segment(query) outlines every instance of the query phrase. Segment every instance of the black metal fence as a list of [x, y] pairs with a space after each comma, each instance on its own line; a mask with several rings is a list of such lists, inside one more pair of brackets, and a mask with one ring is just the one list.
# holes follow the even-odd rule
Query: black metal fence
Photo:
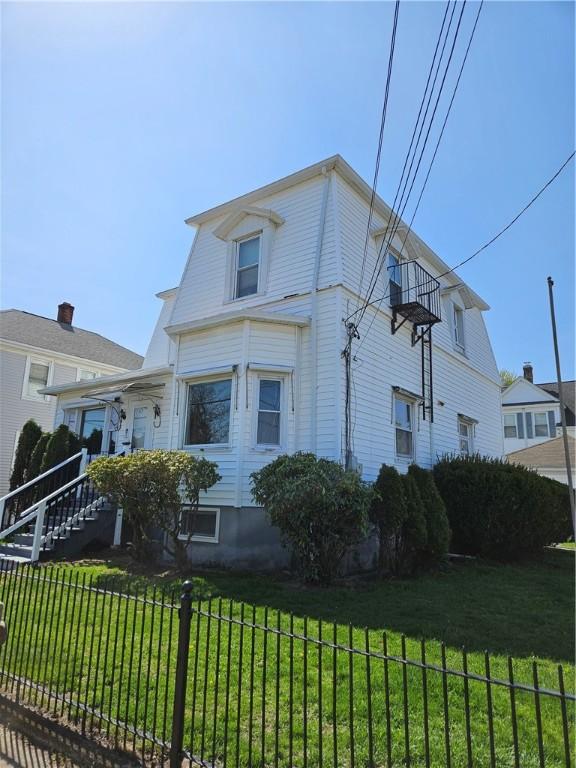
[[190, 584], [182, 595], [158, 587], [135, 595], [67, 569], [25, 567], [0, 574], [0, 600], [6, 604], [9, 641], [0, 652], [0, 688], [22, 701], [73, 721], [85, 732], [97, 731], [119, 746], [138, 753], [146, 765], [180, 765], [183, 757], [192, 765], [237, 767], [360, 768], [401, 766], [571, 766], [575, 694], [566, 690], [563, 668], [550, 663], [492, 657], [370, 630], [332, 624], [220, 599], [194, 601]]

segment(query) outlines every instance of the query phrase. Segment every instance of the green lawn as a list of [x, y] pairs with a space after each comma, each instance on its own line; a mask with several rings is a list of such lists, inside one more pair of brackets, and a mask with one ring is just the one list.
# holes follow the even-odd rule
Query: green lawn
[[[508, 654], [514, 657], [513, 669], [516, 681], [532, 684], [535, 660], [541, 687], [558, 688], [558, 663], [564, 666], [566, 686], [573, 691], [574, 625], [574, 552], [549, 549], [539, 561], [511, 566], [469, 562], [449, 566], [440, 573], [410, 580], [366, 581], [325, 589], [303, 588], [291, 581], [267, 576], [214, 573], [194, 576], [195, 611], [191, 631], [185, 743], [193, 754], [209, 759], [214, 754], [228, 765], [259, 766], [278, 766], [351, 766], [388, 765], [405, 765], [407, 734], [411, 765], [424, 765], [426, 737], [433, 766], [446, 766], [446, 710], [452, 766], [467, 765], [464, 681], [450, 676], [443, 690], [441, 674], [430, 670], [426, 675], [427, 697], [424, 701], [422, 670], [394, 662], [317, 645], [313, 639], [337, 640], [338, 645], [381, 652], [385, 630], [389, 653], [401, 656], [404, 633], [407, 658], [420, 659], [422, 637], [426, 640], [427, 661], [441, 664], [441, 640], [446, 643], [447, 666], [462, 670], [461, 646], [468, 648], [468, 668], [479, 675], [485, 672], [484, 649], [490, 651], [492, 677], [508, 678]], [[180, 585], [172, 573], [142, 572], [122, 556], [106, 561], [85, 561], [60, 568], [44, 567], [20, 589], [4, 584], [11, 632], [18, 616], [26, 643], [0, 660], [9, 673], [47, 684], [71, 700], [70, 714], [79, 714], [74, 702], [83, 700], [103, 715], [92, 724], [115, 734], [115, 726], [106, 720], [118, 720], [158, 734], [169, 733], [177, 624], [174, 611], [97, 592], [85, 593], [42, 580], [45, 573], [57, 581], [83, 579], [103, 588], [133, 592], [144, 589], [169, 590]], [[491, 765], [488, 692], [485, 682], [471, 680], [467, 691], [472, 715], [469, 730], [475, 766]], [[490, 686], [494, 751], [497, 766], [514, 766], [510, 694], [504, 687]], [[518, 691], [516, 697], [520, 766], [539, 766], [534, 694]], [[565, 766], [560, 702], [540, 696], [545, 766]], [[286, 635], [272, 635], [215, 616], [247, 620], [280, 628]], [[62, 702], [29, 692], [35, 702], [62, 712]], [[374, 748], [370, 755], [369, 730]]]

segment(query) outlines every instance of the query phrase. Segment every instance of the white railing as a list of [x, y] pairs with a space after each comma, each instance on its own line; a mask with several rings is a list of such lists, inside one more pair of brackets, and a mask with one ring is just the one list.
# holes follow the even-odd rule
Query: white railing
[[82, 448], [81, 451], [72, 456], [38, 476], [18, 487], [4, 496], [0, 498], [0, 526], [3, 519], [6, 502], [23, 491], [34, 486], [47, 477], [48, 477], [68, 464], [80, 458], [80, 464], [77, 476], [81, 476], [85, 471], [88, 461], [88, 454], [86, 448]]
[[104, 496], [99, 497], [80, 509], [72, 515], [61, 522], [51, 530], [43, 534], [45, 516], [48, 503], [59, 496], [64, 501], [67, 495], [74, 493], [79, 482], [87, 478], [87, 473], [84, 473], [32, 505], [24, 511], [18, 520], [12, 525], [4, 530], [0, 531], [0, 540], [5, 539], [21, 528], [35, 522], [30, 561], [37, 563], [42, 546], [50, 543], [78, 521], [89, 510], [94, 510], [101, 506], [105, 500]]

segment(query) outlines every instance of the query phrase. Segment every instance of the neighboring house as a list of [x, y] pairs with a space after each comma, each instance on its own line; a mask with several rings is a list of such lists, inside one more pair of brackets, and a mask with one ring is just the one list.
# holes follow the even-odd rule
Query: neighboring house
[[[46, 386], [95, 379], [105, 375], [140, 367], [143, 358], [127, 349], [93, 332], [80, 329], [72, 325], [74, 307], [65, 302], [58, 307], [57, 319], [52, 319], [15, 309], [0, 311], [0, 382], [1, 386], [0, 413], [1, 430], [0, 439], [0, 496], [7, 493], [15, 449], [20, 429], [27, 420], [32, 418], [45, 430], [53, 430], [56, 407], [55, 399], [39, 393]], [[86, 435], [99, 425], [88, 417], [76, 426], [76, 431]]]
[[[508, 454], [508, 460], [512, 463], [519, 464], [535, 470], [540, 474], [563, 483], [568, 484], [564, 444], [561, 436], [539, 444]], [[576, 439], [568, 436], [570, 459], [574, 486], [576, 486]]]
[[[531, 363], [525, 363], [522, 377], [516, 378], [514, 382], [504, 389], [502, 395], [502, 404], [505, 452], [507, 455], [554, 439], [560, 434], [561, 420], [558, 393], [558, 385], [554, 383], [534, 384], [533, 379], [533, 369]], [[574, 437], [576, 421], [575, 412], [575, 401], [576, 381], [570, 381], [562, 383], [566, 420], [569, 434]]]
[[383, 462], [405, 471], [412, 461], [429, 468], [444, 453], [474, 453], [501, 457], [503, 448], [499, 375], [482, 315], [489, 306], [452, 271], [437, 281], [431, 276], [445, 273], [449, 267], [416, 235], [402, 226], [386, 254], [373, 297], [391, 296], [368, 308], [350, 357], [343, 355], [347, 342], [346, 319], [367, 293], [368, 279], [376, 264], [392, 211], [376, 196], [362, 291], [358, 293], [372, 188], [338, 155], [186, 220], [197, 231], [179, 287], [157, 294], [164, 303], [141, 370], [92, 381], [49, 387], [43, 391], [59, 396], [57, 419], [73, 425], [80, 423], [89, 409], [106, 407], [105, 426], [115, 450], [161, 448], [182, 449], [217, 462], [223, 479], [203, 497], [193, 548], [194, 561], [251, 567], [278, 566], [287, 555], [279, 548], [278, 536], [251, 498], [250, 474], [284, 452], [308, 451], [356, 466], [366, 480], [374, 480]]

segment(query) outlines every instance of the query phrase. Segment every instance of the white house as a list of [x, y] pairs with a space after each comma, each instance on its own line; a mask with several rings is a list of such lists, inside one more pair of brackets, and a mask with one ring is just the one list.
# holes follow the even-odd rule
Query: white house
[[[550, 382], [536, 385], [533, 381], [533, 369], [531, 363], [525, 363], [522, 377], [518, 377], [502, 392], [502, 406], [505, 454], [509, 454], [539, 445], [555, 438], [560, 434], [561, 418], [557, 384]], [[566, 421], [570, 436], [574, 438], [575, 424], [575, 381], [563, 382], [563, 393]]]
[[[47, 386], [89, 380], [139, 367], [142, 361], [141, 356], [96, 333], [78, 328], [72, 324], [74, 307], [65, 301], [59, 305], [56, 318], [52, 319], [16, 309], [0, 311], [0, 418], [1, 422], [0, 441], [0, 497], [7, 492], [12, 463], [20, 429], [27, 420], [33, 418], [45, 431], [53, 429], [56, 409], [56, 400], [38, 391]], [[95, 425], [89, 419], [98, 415], [90, 412], [83, 423], [76, 424], [77, 431], [90, 434]]]
[[[500, 378], [482, 315], [489, 306], [453, 272], [434, 280], [449, 268], [415, 233], [402, 226], [385, 254], [383, 244], [392, 211], [377, 196], [364, 269], [365, 281], [358, 293], [372, 188], [338, 155], [186, 220], [196, 233], [179, 287], [157, 294], [163, 305], [141, 371], [47, 388], [43, 391], [58, 396], [57, 419], [76, 427], [90, 410], [106, 404], [104, 449], [180, 448], [216, 461], [223, 479], [205, 495], [194, 544], [194, 561], [262, 567], [282, 561], [277, 535], [251, 497], [250, 474], [282, 453], [302, 450], [354, 464], [367, 480], [374, 480], [382, 463], [393, 464], [404, 471], [412, 461], [429, 468], [441, 454], [458, 452], [503, 455]], [[349, 323], [360, 318], [356, 309], [368, 293], [369, 276], [380, 267], [373, 298], [391, 295], [367, 308], [347, 356]]]

